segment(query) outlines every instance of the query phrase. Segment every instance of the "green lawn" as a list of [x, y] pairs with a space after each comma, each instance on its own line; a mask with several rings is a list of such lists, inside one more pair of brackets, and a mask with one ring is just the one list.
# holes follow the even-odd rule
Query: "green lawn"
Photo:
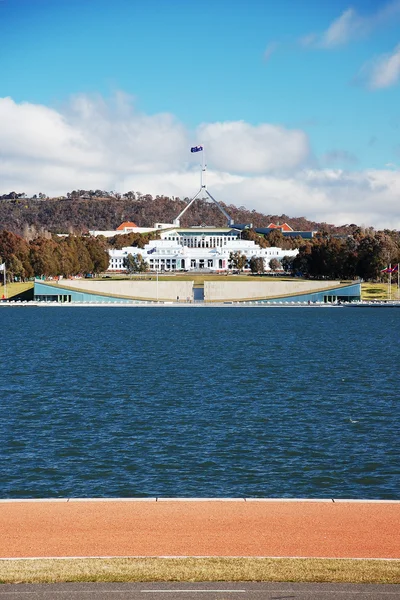
[[[368, 301], [371, 300], [389, 300], [388, 289], [388, 285], [385, 283], [373, 283], [367, 282], [362, 284], [362, 300]], [[391, 300], [399, 299], [397, 284], [392, 283], [391, 294]]]
[[[7, 298], [10, 299], [29, 290], [33, 289], [33, 282], [28, 282], [22, 283], [17, 282], [13, 283], [7, 283], [6, 290]], [[0, 298], [2, 298], [4, 294], [4, 287], [1, 283], [0, 288]]]

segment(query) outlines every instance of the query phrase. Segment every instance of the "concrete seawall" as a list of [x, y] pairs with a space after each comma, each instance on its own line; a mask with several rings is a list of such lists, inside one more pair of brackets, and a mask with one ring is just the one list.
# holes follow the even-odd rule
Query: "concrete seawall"
[[286, 302], [328, 302], [340, 297], [343, 302], [347, 299], [356, 300], [360, 298], [360, 283], [342, 283], [338, 281], [300, 281], [296, 279], [283, 281], [279, 280], [261, 280], [249, 277], [247, 281], [227, 281], [222, 277], [218, 279], [204, 282], [204, 290], [194, 289], [194, 282], [190, 280], [181, 281], [172, 277], [168, 281], [144, 280], [92, 280], [84, 279], [62, 280], [58, 283], [35, 281], [35, 297], [41, 300], [50, 300], [54, 298], [60, 302], [82, 302], [111, 301], [116, 298], [126, 302], [131, 300], [146, 301], [185, 302], [203, 301], [203, 296], [206, 303], [238, 302], [260, 300], [278, 301], [282, 300]]
[[112, 280], [96, 281], [85, 280], [63, 280], [59, 283], [60, 288], [68, 288], [84, 292], [89, 292], [97, 294], [113, 295], [127, 298], [148, 299], [157, 299], [171, 301], [176, 301], [178, 298], [182, 300], [192, 299], [193, 293], [193, 281], [146, 281], [124, 280], [118, 281]]
[[340, 286], [340, 282], [336, 281], [256, 281], [248, 280], [250, 281], [205, 281], [204, 286], [204, 299], [211, 302], [216, 301], [249, 299], [276, 298], [298, 294], [304, 294], [317, 291], [330, 289]]

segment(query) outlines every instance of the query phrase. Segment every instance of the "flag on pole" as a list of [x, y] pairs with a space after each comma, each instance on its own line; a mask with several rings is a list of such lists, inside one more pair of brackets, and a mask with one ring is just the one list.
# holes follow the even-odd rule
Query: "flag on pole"
[[392, 273], [397, 271], [398, 267], [398, 266], [391, 268], [390, 266], [386, 268], [382, 270], [381, 269], [381, 273]]
[[203, 151], [203, 146], [201, 145], [197, 145], [199, 146], [191, 147], [191, 152], [193, 153], [201, 151]]
[[158, 248], [154, 247], [146, 252], [148, 253], [146, 254], [151, 254], [155, 252], [156, 252], [157, 249]]
[[5, 271], [5, 263], [1, 263], [3, 264], [0, 264], [0, 272], [3, 271]]

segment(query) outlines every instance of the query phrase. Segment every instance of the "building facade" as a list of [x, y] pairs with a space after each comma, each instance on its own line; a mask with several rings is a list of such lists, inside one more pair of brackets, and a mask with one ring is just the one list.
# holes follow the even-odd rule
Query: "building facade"
[[233, 228], [193, 227], [191, 228], [179, 228], [164, 230], [160, 233], [160, 239], [151, 241], [143, 249], [135, 247], [126, 247], [119, 250], [115, 249], [109, 250], [110, 260], [108, 270], [112, 272], [125, 271], [124, 260], [129, 254], [134, 256], [140, 254], [149, 266], [150, 270], [159, 271], [204, 271], [219, 272], [228, 270], [230, 254], [237, 252], [246, 256], [247, 262], [245, 269], [249, 269], [249, 262], [252, 257], [262, 258], [264, 262], [264, 267], [266, 271], [270, 270], [269, 263], [272, 258], [280, 260], [285, 256], [293, 257], [298, 254], [298, 250], [285, 250], [275, 247], [262, 248], [253, 241], [241, 239], [241, 231]]

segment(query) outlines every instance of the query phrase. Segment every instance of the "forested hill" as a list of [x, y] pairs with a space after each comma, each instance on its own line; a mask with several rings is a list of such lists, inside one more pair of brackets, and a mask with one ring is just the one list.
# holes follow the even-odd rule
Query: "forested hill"
[[[79, 234], [92, 230], [114, 230], [124, 221], [132, 221], [142, 227], [151, 227], [157, 222], [171, 223], [185, 207], [189, 199], [170, 198], [165, 196], [153, 196], [130, 192], [123, 195], [104, 192], [98, 192], [79, 190], [67, 194], [67, 197], [49, 198], [42, 193], [39, 197], [28, 198], [23, 194], [13, 192], [0, 196], [0, 228], [30, 238], [42, 232]], [[290, 217], [286, 215], [264, 214], [241, 207], [221, 203], [236, 223], [252, 223], [254, 227], [268, 226], [270, 222], [289, 223], [294, 230], [314, 230], [323, 229], [329, 232], [343, 233], [348, 229], [312, 222], [303, 217]], [[181, 226], [199, 225], [203, 224], [221, 226], [226, 225], [226, 220], [214, 203], [204, 200], [197, 200], [181, 219]]]

